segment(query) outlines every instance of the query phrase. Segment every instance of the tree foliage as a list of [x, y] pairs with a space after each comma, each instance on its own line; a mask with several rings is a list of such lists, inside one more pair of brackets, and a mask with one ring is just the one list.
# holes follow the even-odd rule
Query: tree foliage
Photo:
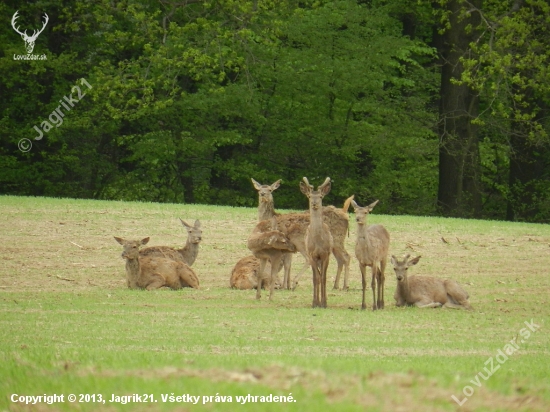
[[548, 120], [550, 97], [550, 55], [549, 51], [550, 37], [550, 6], [546, 1], [530, 0], [518, 0], [509, 3], [497, 2], [486, 2], [484, 8], [470, 11], [481, 16], [479, 40], [472, 45], [475, 57], [465, 56], [463, 60], [466, 68], [462, 82], [476, 89], [484, 100], [484, 109], [476, 120], [477, 124], [485, 126], [487, 141], [494, 149], [488, 160], [495, 165], [507, 164], [508, 179], [505, 185], [501, 176], [493, 172], [491, 176], [494, 180], [493, 190], [507, 201], [507, 216], [509, 220], [521, 219], [542, 221], [550, 219], [550, 176], [548, 168], [550, 164], [549, 149]]
[[[548, 94], [546, 15], [543, 2], [528, 0], [510, 14], [495, 1], [472, 11], [469, 3], [458, 1], [455, 20], [441, 12], [447, 4], [373, 1], [207, 0], [44, 1], [22, 5], [12, 1], [0, 5], [1, 14], [11, 17], [18, 8], [22, 24], [34, 28], [46, 11], [51, 19], [37, 41], [36, 50], [47, 55], [47, 61], [15, 61], [12, 55], [24, 53], [21, 38], [7, 25], [0, 27], [0, 40], [6, 45], [0, 53], [0, 134], [0, 187], [1, 193], [253, 206], [256, 202], [249, 177], [266, 182], [284, 179], [277, 198], [277, 207], [304, 208], [306, 204], [296, 187], [303, 176], [320, 181], [329, 176], [335, 181], [328, 202], [338, 204], [354, 193], [360, 203], [380, 198], [381, 212], [392, 213], [435, 214], [440, 168], [441, 129], [438, 125], [442, 73], [431, 28], [455, 28], [458, 35], [469, 32], [474, 40], [460, 53], [461, 74], [453, 77], [456, 87], [466, 87], [476, 92], [481, 111], [465, 120], [479, 129], [476, 182], [482, 201], [478, 216], [546, 220], [549, 212], [544, 206], [548, 177], [542, 172], [527, 186], [523, 175], [514, 181], [514, 135], [522, 135], [530, 158], [547, 159], [545, 111]], [[81, 87], [85, 94], [41, 140], [35, 140], [35, 126], [48, 119], [84, 77], [91, 87]], [[540, 199], [535, 212], [518, 210], [526, 192]], [[458, 25], [467, 13], [477, 13], [480, 26]], [[18, 149], [18, 141], [28, 138], [34, 147], [25, 153]], [[502, 198], [515, 207], [512, 216], [502, 205]], [[518, 41], [528, 37], [528, 48]]]

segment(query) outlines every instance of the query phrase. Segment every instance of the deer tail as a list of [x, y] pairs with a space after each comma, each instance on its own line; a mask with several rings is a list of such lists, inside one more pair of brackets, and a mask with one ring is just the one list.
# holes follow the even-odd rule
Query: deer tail
[[345, 200], [342, 210], [343, 210], [343, 212], [347, 213], [352, 200], [354, 199], [354, 195], [351, 196]]

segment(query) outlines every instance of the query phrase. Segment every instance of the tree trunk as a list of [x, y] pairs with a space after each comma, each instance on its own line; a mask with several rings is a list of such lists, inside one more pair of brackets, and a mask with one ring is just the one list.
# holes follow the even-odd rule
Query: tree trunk
[[[467, 31], [465, 26], [470, 25], [475, 28], [479, 23], [479, 15], [475, 12], [466, 17], [460, 17], [462, 6], [460, 0], [452, 0], [447, 3], [446, 7], [449, 12], [450, 27], [442, 35], [436, 34], [436, 42], [442, 65], [440, 94], [439, 125], [440, 146], [439, 151], [439, 172], [438, 205], [444, 215], [466, 217], [479, 217], [481, 210], [480, 170], [479, 146], [477, 128], [471, 121], [478, 116], [478, 95], [467, 85], [456, 85], [453, 80], [460, 80], [463, 70], [460, 58], [469, 51], [469, 45], [475, 38], [476, 30]], [[472, 5], [481, 8], [481, 0], [473, 0]]]

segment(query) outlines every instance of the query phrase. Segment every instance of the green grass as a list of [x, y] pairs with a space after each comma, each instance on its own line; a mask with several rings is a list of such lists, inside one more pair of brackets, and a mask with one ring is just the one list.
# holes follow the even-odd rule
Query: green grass
[[[370, 215], [370, 223], [383, 223], [392, 235], [390, 254], [423, 255], [411, 273], [454, 278], [469, 291], [474, 311], [395, 308], [393, 297], [395, 282], [392, 269], [386, 272], [386, 309], [376, 312], [359, 310], [361, 299], [359, 272], [356, 261], [352, 258], [350, 292], [329, 290], [329, 309], [311, 309], [311, 274], [304, 275], [296, 292], [277, 291], [272, 302], [254, 299], [254, 292], [229, 290], [229, 273], [238, 259], [248, 254], [245, 240], [255, 224], [256, 210], [224, 207], [13, 197], [0, 197], [0, 259], [0, 410], [232, 410], [301, 411], [306, 410], [371, 411], [463, 411], [550, 410], [548, 306], [550, 249], [550, 227], [546, 225], [402, 216]], [[135, 239], [151, 236], [151, 244], [181, 245], [186, 235], [177, 218], [202, 221], [203, 241], [194, 267], [201, 281], [201, 290], [133, 291], [126, 289], [124, 266], [114, 235]], [[540, 326], [495, 373], [478, 387], [470, 382], [484, 369], [486, 360], [519, 334], [531, 318]], [[9, 401], [12, 394], [34, 395], [55, 394], [101, 394], [107, 403], [62, 403], [27, 406]], [[232, 396], [233, 403], [163, 403], [161, 395]], [[235, 396], [291, 395], [296, 402], [238, 404]], [[109, 402], [112, 394], [118, 395], [153, 394], [156, 403], [123, 405]], [[476, 390], [461, 408], [451, 399], [452, 394], [462, 400], [466, 384]], [[346, 247], [353, 256], [356, 226], [351, 218], [351, 234]], [[303, 259], [296, 256], [293, 273], [300, 271]], [[336, 263], [332, 258], [329, 281], [332, 286]]]

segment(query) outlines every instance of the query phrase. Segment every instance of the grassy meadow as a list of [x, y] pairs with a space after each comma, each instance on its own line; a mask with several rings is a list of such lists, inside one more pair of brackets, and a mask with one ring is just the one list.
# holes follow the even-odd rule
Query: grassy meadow
[[[406, 308], [396, 308], [393, 297], [396, 281], [391, 267], [386, 271], [385, 310], [361, 312], [361, 284], [358, 266], [354, 256], [355, 224], [352, 213], [347, 249], [352, 257], [350, 291], [331, 290], [337, 265], [332, 257], [329, 272], [328, 309], [312, 309], [311, 273], [304, 274], [296, 291], [277, 291], [271, 303], [265, 291], [258, 302], [253, 291], [229, 290], [229, 274], [237, 260], [249, 254], [245, 242], [257, 219], [257, 209], [185, 205], [0, 196], [0, 411], [178, 410], [187, 411], [550, 411], [550, 308], [550, 225], [403, 216], [370, 215], [370, 223], [383, 223], [391, 234], [390, 254], [423, 255], [410, 274], [455, 278], [469, 293], [473, 311]], [[201, 289], [137, 291], [127, 289], [122, 249], [112, 236], [135, 239], [151, 236], [150, 245], [183, 246], [187, 234], [177, 219], [202, 222], [203, 240], [194, 268], [199, 276]], [[63, 394], [65, 402], [25, 404], [20, 396], [31, 396]], [[122, 404], [122, 396], [135, 394], [150, 402]], [[517, 348], [505, 359], [497, 357], [512, 340]], [[259, 402], [267, 396], [283, 396], [286, 402]], [[303, 259], [296, 254], [293, 275], [303, 268]], [[530, 320], [539, 327], [527, 335]], [[68, 394], [77, 395], [77, 402], [68, 402]], [[195, 405], [186, 395], [201, 397]], [[183, 397], [171, 402], [170, 395]]]

